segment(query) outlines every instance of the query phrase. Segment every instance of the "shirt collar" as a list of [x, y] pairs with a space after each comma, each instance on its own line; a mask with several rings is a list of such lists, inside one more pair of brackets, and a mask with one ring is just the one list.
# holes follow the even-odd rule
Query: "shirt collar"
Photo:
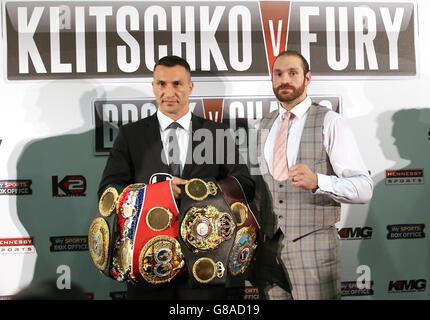
[[[310, 107], [312, 103], [310, 97], [306, 97], [302, 102], [298, 104], [293, 108], [289, 111], [297, 118], [301, 119]], [[284, 108], [279, 104], [279, 113], [281, 117], [287, 110]]]
[[[157, 117], [162, 131], [166, 130], [167, 128], [174, 120], [170, 118], [164, 114], [159, 110], [157, 110]], [[187, 131], [188, 131], [191, 123], [191, 111], [189, 110], [184, 116], [177, 120], [175, 121], [178, 123]]]

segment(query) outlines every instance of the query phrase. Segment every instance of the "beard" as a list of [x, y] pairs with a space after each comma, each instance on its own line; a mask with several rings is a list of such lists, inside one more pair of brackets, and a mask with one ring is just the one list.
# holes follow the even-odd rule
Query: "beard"
[[[273, 89], [275, 95], [280, 102], [287, 102], [287, 103], [291, 102], [295, 100], [302, 95], [305, 90], [305, 79], [300, 87], [296, 87], [288, 85], [279, 85], [278, 87], [274, 88]], [[291, 91], [287, 92], [280, 92], [283, 88], [288, 88], [292, 89]]]

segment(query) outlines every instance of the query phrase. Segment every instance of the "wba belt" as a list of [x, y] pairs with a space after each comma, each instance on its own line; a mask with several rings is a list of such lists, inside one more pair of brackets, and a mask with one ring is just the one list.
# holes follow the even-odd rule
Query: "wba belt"
[[229, 254], [234, 240], [236, 236], [236, 222], [234, 217], [231, 212], [230, 208], [217, 184], [215, 179], [211, 178], [203, 179], [190, 179], [182, 189], [181, 206], [179, 222], [179, 241], [181, 245], [190, 276], [192, 287], [203, 286], [210, 284], [225, 284], [227, 275], [226, 268]]
[[226, 200], [229, 205], [234, 216], [237, 222], [237, 232], [232, 249], [229, 256], [228, 265], [229, 273], [233, 276], [243, 275], [244, 274], [252, 259], [253, 253], [257, 246], [257, 235], [259, 228], [258, 223], [253, 213], [246, 200], [244, 193], [240, 184], [235, 177], [229, 177], [218, 181], [218, 184], [223, 193]]
[[126, 280], [137, 283], [143, 280], [155, 284], [169, 282], [180, 272], [185, 263], [180, 246], [177, 240], [178, 212], [171, 187], [171, 180], [158, 183], [136, 187], [132, 185], [125, 189], [118, 200], [118, 227], [122, 232], [116, 243], [116, 249], [113, 255], [113, 273], [117, 280], [122, 281]]

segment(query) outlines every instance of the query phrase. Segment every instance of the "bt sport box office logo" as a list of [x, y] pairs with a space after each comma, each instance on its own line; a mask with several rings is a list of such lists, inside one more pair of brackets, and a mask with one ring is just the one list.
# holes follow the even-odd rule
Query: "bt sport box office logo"
[[204, 81], [209, 79], [246, 80], [270, 80], [272, 62], [277, 55], [286, 49], [300, 52], [310, 63], [314, 79], [328, 79], [351, 78], [356, 79], [413, 77], [417, 76], [417, 15], [416, 2], [409, 0], [392, 3], [385, 1], [328, 2], [324, 1], [171, 1], [167, 2], [145, 1], [128, 1], [124, 3], [111, 1], [30, 1], [9, 0], [3, 1], [4, 27], [6, 41], [6, 76], [8, 80], [97, 79], [138, 79], [142, 81], [151, 81], [154, 63], [160, 58], [169, 54], [181, 56], [189, 62], [195, 79]]

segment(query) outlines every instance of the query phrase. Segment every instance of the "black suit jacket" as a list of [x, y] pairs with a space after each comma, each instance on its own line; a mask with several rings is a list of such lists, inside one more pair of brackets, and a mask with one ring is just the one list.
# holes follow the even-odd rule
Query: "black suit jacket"
[[[99, 198], [108, 184], [128, 185], [134, 183], [148, 183], [151, 176], [155, 173], [169, 173], [168, 164], [163, 163], [161, 157], [163, 150], [160, 133], [158, 118], [155, 114], [144, 119], [120, 127], [119, 132], [109, 156], [99, 185], [98, 196]], [[191, 140], [198, 129], [207, 129], [203, 133], [211, 133], [213, 143], [208, 142], [206, 150], [212, 153], [208, 161], [202, 164], [197, 164], [192, 156], [195, 150], [199, 155], [203, 149], [201, 143], [205, 143], [203, 139], [198, 141], [190, 141], [192, 148], [188, 147], [187, 162], [184, 167], [182, 175], [184, 179], [211, 177], [221, 179], [230, 176], [235, 176], [241, 184], [248, 201], [252, 202], [254, 195], [254, 182], [246, 165], [239, 161], [240, 157], [237, 147], [234, 143], [233, 137], [221, 138], [221, 135], [216, 133], [216, 129], [227, 129], [226, 125], [218, 123], [192, 115], [191, 121], [192, 129]], [[222, 161], [216, 159], [220, 152], [225, 152]], [[227, 163], [232, 161], [232, 153], [234, 153], [234, 163]]]

